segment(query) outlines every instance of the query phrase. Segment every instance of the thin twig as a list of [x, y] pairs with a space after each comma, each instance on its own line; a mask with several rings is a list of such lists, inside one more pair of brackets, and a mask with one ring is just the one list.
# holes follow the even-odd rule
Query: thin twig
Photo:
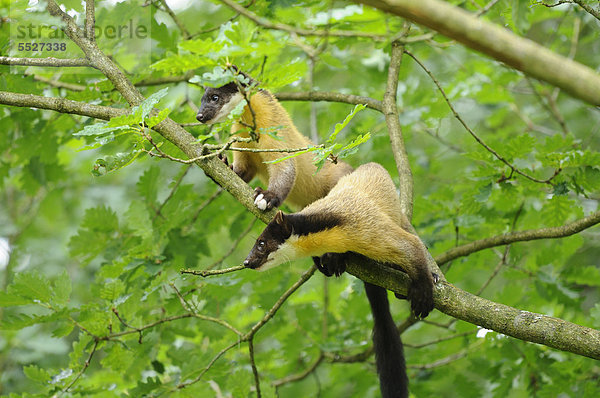
[[411, 53], [405, 50], [404, 52], [408, 55], [427, 73], [439, 90], [455, 117], [471, 135], [476, 141], [499, 160], [510, 168], [511, 172], [515, 172], [528, 179], [534, 182], [553, 185], [551, 181], [559, 173], [555, 172], [550, 178], [543, 180], [531, 176], [523, 172], [509, 162], [497, 152], [486, 144], [466, 123], [458, 113], [450, 101], [441, 85], [429, 69], [422, 63]]
[[[191, 36], [189, 32], [173, 11], [167, 4], [165, 0], [159, 0], [161, 4], [163, 9], [171, 18], [178, 28], [182, 33], [184, 39], [187, 40], [191, 38]], [[160, 7], [156, 7], [159, 8], [160, 10]], [[155, 4], [155, 2], [152, 3]]]
[[254, 218], [253, 219], [246, 229], [239, 235], [230, 248], [225, 254], [212, 264], [205, 268], [205, 270], [211, 270], [222, 263], [226, 258], [230, 256], [237, 247], [244, 237], [251, 231], [257, 220], [258, 219]]
[[493, 0], [491, 1], [478, 11], [474, 14], [478, 17], [481, 16], [489, 11], [499, 0]]
[[474, 330], [470, 330], [460, 333], [458, 333], [447, 336], [441, 337], [437, 339], [422, 343], [418, 344], [412, 344], [404, 343], [404, 346], [409, 348], [418, 349], [450, 340], [457, 338], [468, 336], [474, 334]]
[[200, 205], [194, 214], [190, 222], [190, 224], [194, 224], [197, 220], [198, 218], [200, 213], [211, 203], [223, 192], [223, 188], [222, 187], [218, 187], [218, 189], [208, 198]]
[[187, 165], [181, 174], [176, 181], [174, 185], [169, 194], [161, 204], [157, 210], [156, 208], [155, 215], [153, 221], [159, 216], [162, 216], [161, 212], [164, 207], [167, 203], [173, 196], [180, 185], [184, 178], [190, 170], [192, 166], [193, 165]]
[[232, 0], [219, 0], [224, 4], [255, 23], [267, 29], [278, 30], [284, 31], [290, 33], [294, 33], [301, 36], [321, 36], [344, 37], [363, 37], [370, 38], [374, 40], [382, 41], [388, 39], [388, 36], [384, 35], [374, 34], [357, 31], [334, 31], [298, 28], [288, 25], [282, 23], [272, 22], [248, 10], [239, 4]]
[[302, 380], [312, 373], [321, 364], [325, 357], [321, 350], [317, 359], [309, 367], [302, 371], [298, 373], [286, 376], [286, 377], [273, 381], [272, 384], [276, 388], [285, 384], [293, 382]]
[[216, 275], [220, 275], [224, 274], [239, 271], [247, 268], [242, 265], [238, 265], [240, 266], [236, 266], [228, 268], [216, 270], [200, 270], [184, 269], [180, 269], [180, 274], [189, 274], [196, 275], [204, 277]]
[[248, 334], [248, 336], [252, 336], [273, 317], [278, 310], [289, 297], [301, 286], [312, 277], [317, 269], [315, 265], [312, 265], [311, 268], [304, 273], [297, 282], [294, 283], [287, 291], [283, 293], [277, 301], [261, 320], [254, 325]]
[[92, 358], [95, 353], [99, 343], [98, 339], [97, 341], [96, 339], [88, 357], [84, 363], [83, 367], [78, 373], [74, 379], [61, 391], [61, 395], [65, 394], [79, 379], [87, 369], [89, 366]]
[[260, 380], [257, 367], [255, 361], [254, 354], [254, 350], [253, 337], [248, 338], [249, 355], [250, 361], [253, 374], [254, 378], [256, 391], [257, 395], [257, 398], [261, 398], [260, 381]]
[[198, 376], [191, 380], [186, 381], [179, 384], [175, 387], [175, 390], [186, 388], [186, 387], [199, 381], [208, 370], [213, 366], [216, 361], [228, 351], [233, 348], [239, 345], [239, 341], [236, 341], [224, 348], [220, 351], [215, 356], [200, 373]]

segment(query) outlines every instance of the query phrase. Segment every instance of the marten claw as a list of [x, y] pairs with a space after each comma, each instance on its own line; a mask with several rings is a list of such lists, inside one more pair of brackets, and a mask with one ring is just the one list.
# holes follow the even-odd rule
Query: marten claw
[[433, 294], [433, 288], [427, 285], [411, 283], [408, 292], [407, 296], [410, 301], [413, 314], [419, 319], [423, 319], [432, 311], [434, 307]]
[[269, 210], [273, 208], [278, 207], [281, 201], [277, 195], [267, 190], [263, 190], [262, 188], [258, 187], [254, 191], [254, 203], [261, 211]]
[[233, 170], [233, 165], [231, 164], [229, 164], [227, 156], [222, 153], [219, 153], [217, 156], [223, 163], [231, 169]]
[[346, 259], [343, 253], [325, 253], [319, 260], [318, 269], [327, 276], [332, 276], [334, 275], [338, 277], [345, 272], [346, 268]]

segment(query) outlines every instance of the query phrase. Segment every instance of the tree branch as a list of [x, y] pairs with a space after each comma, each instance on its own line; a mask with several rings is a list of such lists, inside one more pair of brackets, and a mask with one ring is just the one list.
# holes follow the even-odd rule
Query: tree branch
[[14, 57], [0, 56], [0, 64], [3, 65], [35, 66], [50, 67], [94, 67], [89, 60], [85, 58], [65, 59], [52, 57], [40, 58], [24, 58]]
[[[464, 291], [445, 281], [439, 281], [434, 290], [434, 296], [435, 308], [448, 315], [521, 340], [542, 344], [546, 346], [600, 360], [600, 331], [544, 315], [521, 310], [481, 298]], [[406, 295], [409, 281], [408, 276], [402, 272], [373, 262], [366, 266], [355, 261], [350, 261], [346, 271], [364, 281], [384, 287], [394, 292]]]
[[517, 242], [544, 239], [555, 239], [570, 236], [600, 223], [600, 212], [595, 212], [588, 216], [576, 221], [562, 226], [521, 231], [495, 236], [473, 242], [453, 248], [439, 255], [435, 259], [439, 266], [459, 257], [466, 256], [472, 253], [485, 249]]
[[383, 113], [383, 106], [381, 101], [368, 97], [360, 96], [349, 94], [345, 94], [334, 92], [329, 92], [312, 91], [308, 92], [281, 92], [274, 94], [279, 101], [317, 101], [338, 102], [356, 105], [361, 104], [365, 104], [369, 108]]
[[93, 42], [95, 41], [95, 0], [86, 0], [86, 4], [85, 11], [86, 15], [85, 22], [85, 34], [87, 39]]
[[409, 221], [412, 220], [413, 198], [413, 177], [404, 142], [397, 109], [397, 98], [398, 78], [403, 52], [403, 46], [397, 42], [391, 43], [391, 57], [388, 72], [387, 84], [383, 99], [383, 112], [385, 117], [394, 157], [400, 181], [400, 201], [403, 212]]
[[[127, 101], [133, 106], [139, 105], [144, 99], [140, 92], [136, 89], [116, 65], [104, 54], [98, 48], [95, 43], [91, 43], [83, 38], [79, 29], [70, 16], [63, 12], [58, 6], [54, 0], [48, 0], [47, 8], [52, 15], [60, 17], [66, 25], [64, 31], [82, 50], [95, 66], [98, 67]], [[271, 219], [275, 213], [274, 209], [267, 212], [260, 211], [253, 203], [253, 191], [241, 178], [222, 162], [214, 157], [200, 159], [195, 163], [218, 184], [229, 192], [258, 218], [265, 222]], [[179, 148], [191, 159], [202, 156], [201, 147], [193, 136], [168, 117], [153, 128], [160, 134]]]
[[63, 113], [75, 114], [105, 120], [109, 120], [113, 117], [121, 116], [129, 113], [129, 110], [89, 104], [57, 97], [47, 97], [30, 94], [24, 94], [0, 91], [0, 104], [13, 106], [34, 108], [51, 110]]
[[600, 105], [600, 76], [590, 68], [553, 52], [530, 40], [518, 36], [504, 28], [478, 18], [474, 15], [449, 3], [438, 0], [357, 0], [356, 2], [369, 5], [389, 13], [394, 14], [428, 27], [473, 49], [479, 51], [524, 73], [559, 87], [571, 95], [596, 106]]

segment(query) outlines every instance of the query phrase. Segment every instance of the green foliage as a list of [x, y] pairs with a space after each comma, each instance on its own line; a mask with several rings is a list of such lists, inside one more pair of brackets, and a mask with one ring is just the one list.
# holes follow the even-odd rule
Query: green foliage
[[[312, 263], [309, 258], [262, 273], [247, 270], [209, 278], [178, 274], [180, 269], [238, 266], [263, 227], [227, 193], [222, 193], [198, 168], [144, 155], [153, 148], [149, 136], [166, 155], [184, 157], [178, 148], [150, 129], [169, 116], [178, 123], [193, 123], [205, 87], [246, 79], [223, 66], [235, 65], [273, 93], [288, 91], [329, 91], [383, 99], [390, 53], [389, 42], [360, 37], [294, 35], [278, 29], [265, 29], [219, 2], [166, 2], [191, 36], [185, 36], [160, 2], [96, 2], [96, 22], [116, 26], [149, 15], [149, 48], [103, 36], [97, 46], [115, 60], [147, 100], [131, 109], [107, 78], [92, 68], [0, 67], [0, 90], [53, 97], [122, 109], [124, 114], [105, 122], [74, 115], [22, 107], [0, 107], [0, 394], [10, 397], [158, 397], [257, 397], [247, 345], [234, 330], [247, 334]], [[509, 232], [565, 225], [598, 210], [600, 197], [600, 115], [598, 110], [436, 34], [428, 40], [408, 40], [406, 47], [436, 76], [456, 110], [477, 135], [528, 178], [516, 172], [476, 142], [456, 120], [432, 80], [408, 57], [403, 57], [398, 80], [400, 122], [414, 178], [414, 225], [434, 257], [458, 245]], [[348, 275], [326, 280], [318, 273], [294, 293], [254, 337], [254, 355], [263, 397], [380, 397], [372, 356], [352, 363], [334, 362], [370, 349], [372, 319], [361, 282]], [[403, 333], [413, 397], [597, 397], [600, 367], [595, 360], [489, 332], [434, 311], [426, 322], [418, 322]], [[446, 279], [457, 286], [485, 298], [523, 310], [542, 313], [592, 328], [600, 328], [600, 248], [597, 226], [567, 238], [523, 242], [477, 252], [444, 265]], [[318, 148], [311, 148], [319, 165], [339, 157], [355, 166], [376, 160], [397, 176], [384, 115], [360, 105], [330, 102], [283, 102], [299, 131], [311, 134], [310, 111], [315, 111]], [[527, 0], [500, 0], [479, 16], [593, 68], [600, 63], [599, 21], [574, 3], [551, 8]], [[311, 0], [300, 3], [288, 1], [240, 1], [239, 5], [268, 21], [309, 29], [391, 35], [405, 30], [405, 21], [362, 5]], [[23, 20], [60, 25], [60, 19], [48, 17], [43, 3], [0, 0], [0, 50], [9, 55], [17, 23]], [[225, 125], [184, 127], [201, 143], [223, 143], [230, 137]], [[398, 324], [409, 316], [409, 305], [390, 296], [392, 312]], [[322, 355], [327, 357], [305, 378], [276, 387], [271, 383], [308, 370]], [[487, 0], [449, 1], [475, 14], [491, 3]], [[69, 15], [84, 11], [82, 1], [59, 1]], [[84, 56], [71, 42], [66, 53], [40, 54], [75, 59]], [[415, 39], [431, 31], [413, 24], [408, 34]], [[48, 84], [48, 80], [79, 86], [76, 90]], [[229, 124], [241, 113], [244, 103], [231, 114]], [[279, 125], [264, 133], [276, 137]], [[167, 84], [148, 84], [155, 79], [168, 80]], [[76, 22], [83, 27], [83, 13]]]

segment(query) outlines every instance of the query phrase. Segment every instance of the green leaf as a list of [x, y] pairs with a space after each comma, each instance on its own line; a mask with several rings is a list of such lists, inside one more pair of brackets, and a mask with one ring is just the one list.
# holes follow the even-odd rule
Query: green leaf
[[143, 153], [145, 152], [140, 149], [134, 149], [129, 152], [116, 153], [115, 155], [110, 155], [103, 158], [97, 159], [93, 166], [92, 173], [94, 176], [99, 177], [123, 168], [129, 165]]
[[101, 298], [111, 302], [114, 301], [121, 296], [121, 295], [125, 290], [125, 284], [119, 279], [114, 279], [114, 280], [106, 282], [101, 290], [100, 295]]
[[32, 381], [44, 384], [48, 383], [51, 379], [50, 374], [44, 369], [42, 369], [34, 365], [31, 365], [23, 367], [23, 372], [28, 379]]
[[143, 175], [139, 179], [136, 185], [136, 189], [139, 194], [149, 203], [154, 203], [156, 200], [158, 190], [159, 182], [161, 171], [159, 167], [154, 165], [149, 168], [145, 170]]
[[31, 304], [32, 300], [28, 298], [23, 297], [19, 295], [8, 293], [0, 290], [0, 307], [18, 306], [22, 305]]
[[9, 287], [9, 293], [13, 295], [17, 295], [23, 298], [29, 299], [35, 302], [49, 303], [52, 296], [52, 291], [50, 285], [50, 281], [44, 276], [38, 273], [30, 272], [16, 273], [14, 280]]
[[157, 115], [149, 118], [148, 119], [146, 123], [149, 129], [153, 127], [161, 122], [166, 119], [170, 112], [169, 108], [164, 108], [166, 109], [161, 110]]
[[356, 153], [358, 149], [358, 146], [370, 140], [371, 136], [369, 132], [363, 135], [360, 135], [355, 139], [348, 144], [342, 147], [338, 154], [338, 157], [345, 158], [352, 155]]
[[341, 130], [347, 126], [347, 125], [354, 117], [358, 112], [366, 108], [366, 105], [362, 104], [357, 104], [353, 109], [350, 114], [348, 114], [342, 123], [338, 123], [335, 125], [334, 132], [330, 135], [326, 141], [327, 144], [332, 144], [335, 140], [338, 134]]
[[137, 121], [140, 123], [147, 117], [154, 107], [168, 92], [169, 87], [166, 87], [154, 93], [147, 98], [138, 106], [132, 109], [132, 114], [138, 115], [140, 119]]
[[[91, 125], [85, 126], [83, 130], [72, 134], [75, 136], [99, 136], [106, 135], [109, 133], [117, 131], [126, 131], [130, 130], [129, 125], [120, 125], [112, 126], [105, 122], [104, 122]], [[124, 115], [126, 116], [121, 116], [115, 119], [126, 118], [130, 118], [130, 115]]]
[[56, 306], [61, 307], [66, 306], [69, 300], [71, 293], [71, 281], [69, 276], [66, 270], [62, 270], [64, 271], [54, 280], [53, 289], [53, 297], [52, 301]]

